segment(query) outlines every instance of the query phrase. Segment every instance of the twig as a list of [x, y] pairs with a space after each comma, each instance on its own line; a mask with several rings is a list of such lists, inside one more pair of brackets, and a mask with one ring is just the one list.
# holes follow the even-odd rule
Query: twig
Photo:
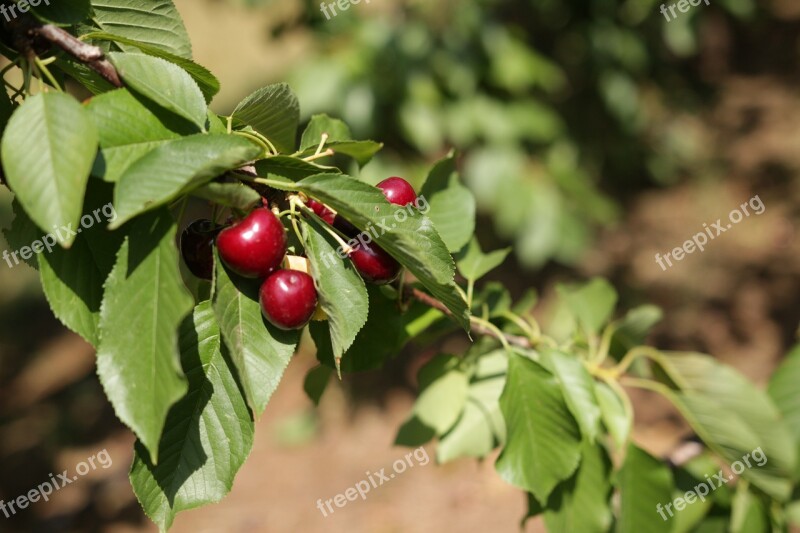
[[44, 39], [60, 48], [95, 71], [115, 87], [123, 87], [122, 82], [116, 69], [106, 58], [102, 50], [98, 47], [90, 45], [81, 41], [63, 29], [51, 24], [40, 25], [31, 28], [31, 33]]
[[[428, 306], [438, 310], [448, 316], [452, 316], [452, 312], [440, 301], [420, 290], [412, 287], [406, 287], [405, 294], [407, 298], [412, 298]], [[497, 331], [480, 323], [480, 319], [476, 317], [470, 317], [472, 331], [480, 335], [489, 337], [500, 340], [500, 336]], [[534, 347], [530, 340], [525, 337], [510, 334], [506, 333], [502, 333], [502, 337], [509, 345], [529, 349]]]

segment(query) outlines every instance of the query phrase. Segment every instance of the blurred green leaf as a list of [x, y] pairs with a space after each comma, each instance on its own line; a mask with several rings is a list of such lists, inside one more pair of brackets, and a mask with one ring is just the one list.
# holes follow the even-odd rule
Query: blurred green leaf
[[[506, 482], [532, 493], [540, 503], [546, 504], [550, 495], [557, 485], [573, 475], [579, 465], [581, 436], [579, 427], [568, 408], [556, 378], [537, 363], [513, 352], [509, 357], [508, 377], [500, 402], [507, 428], [507, 442], [495, 465], [496, 470]], [[534, 455], [530, 450], [538, 450]]]
[[618, 533], [637, 533], [644, 531], [655, 533], [669, 533], [672, 529], [671, 519], [675, 512], [675, 508], [667, 509], [668, 505], [672, 505], [673, 478], [667, 466], [634, 444], [630, 444], [627, 451], [624, 464], [619, 474], [618, 482], [620, 493], [620, 511], [617, 526]]

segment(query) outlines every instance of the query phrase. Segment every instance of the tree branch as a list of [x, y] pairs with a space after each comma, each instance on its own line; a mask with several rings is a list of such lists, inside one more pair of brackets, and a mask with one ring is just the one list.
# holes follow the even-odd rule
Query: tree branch
[[106, 58], [102, 50], [98, 47], [90, 45], [81, 41], [63, 29], [51, 24], [31, 27], [31, 33], [57, 46], [92, 69], [115, 87], [122, 87], [123, 84], [116, 69]]
[[[422, 291], [418, 289], [407, 286], [405, 290], [405, 297], [414, 299], [423, 304], [438, 310], [452, 318], [452, 313], [443, 303]], [[504, 333], [503, 337], [508, 344], [514, 346], [529, 349], [534, 347], [532, 343], [528, 338], [521, 336]], [[470, 317], [472, 331], [480, 335], [489, 337], [500, 340], [497, 332], [479, 323], [477, 323], [475, 317]]]

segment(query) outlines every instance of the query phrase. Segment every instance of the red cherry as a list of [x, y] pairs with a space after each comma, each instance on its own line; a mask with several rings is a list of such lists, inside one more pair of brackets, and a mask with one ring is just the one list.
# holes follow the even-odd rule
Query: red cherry
[[396, 205], [404, 206], [415, 203], [417, 199], [416, 193], [413, 187], [405, 180], [399, 177], [391, 177], [377, 184], [378, 188], [382, 190], [385, 196], [389, 202]]
[[345, 235], [352, 238], [357, 236], [361, 231], [357, 228], [351, 223], [340, 215], [336, 215], [332, 225], [341, 232]]
[[323, 204], [313, 199], [308, 199], [307, 205], [315, 214], [321, 218], [330, 225], [334, 225], [335, 214]]
[[400, 264], [384, 250], [375, 244], [368, 244], [366, 245], [360, 245], [350, 254], [350, 258], [363, 278], [367, 281], [379, 285], [386, 284], [396, 279], [400, 271]]
[[315, 288], [313, 278], [304, 272], [281, 269], [269, 276], [262, 285], [260, 291], [260, 302], [263, 315], [267, 320], [278, 328], [287, 330], [300, 329], [308, 323], [316, 310], [318, 299], [317, 292]]
[[212, 245], [215, 237], [220, 228], [207, 219], [200, 219], [191, 223], [183, 232], [180, 239], [180, 247], [185, 264], [193, 275], [201, 279], [212, 280], [214, 262]]
[[286, 252], [286, 237], [284, 228], [279, 219], [268, 208], [259, 208], [254, 210], [242, 221], [221, 231], [217, 239], [217, 245], [222, 261], [233, 271], [241, 276], [249, 278], [265, 278], [281, 264]]

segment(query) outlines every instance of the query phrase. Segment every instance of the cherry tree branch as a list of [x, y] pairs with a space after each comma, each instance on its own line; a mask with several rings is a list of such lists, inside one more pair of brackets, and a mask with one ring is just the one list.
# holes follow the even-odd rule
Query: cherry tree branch
[[35, 26], [30, 30], [33, 35], [38, 36], [60, 48], [96, 72], [115, 87], [123, 87], [122, 82], [116, 69], [106, 58], [102, 50], [98, 47], [90, 45], [81, 41], [63, 29], [51, 24], [47, 24], [39, 26]]
[[[412, 287], [406, 287], [405, 292], [405, 297], [414, 299], [423, 304], [438, 310], [448, 316], [452, 317], [452, 312], [440, 301], [420, 290]], [[487, 336], [499, 340], [501, 340], [497, 332], [478, 322], [477, 317], [470, 317], [471, 327], [473, 332], [483, 336]], [[529, 349], [534, 347], [532, 342], [528, 338], [521, 336], [503, 333], [502, 337], [509, 345]]]

